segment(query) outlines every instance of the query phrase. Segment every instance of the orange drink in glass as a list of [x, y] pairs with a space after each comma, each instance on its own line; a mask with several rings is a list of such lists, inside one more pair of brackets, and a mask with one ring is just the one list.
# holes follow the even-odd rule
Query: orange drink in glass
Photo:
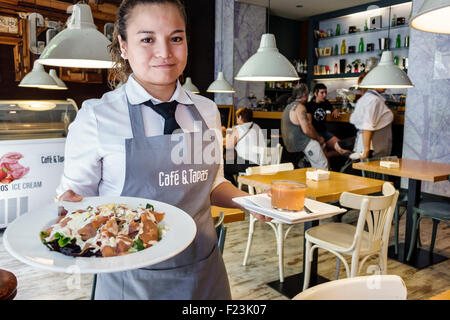
[[271, 182], [271, 204], [273, 208], [282, 210], [291, 211], [300, 211], [303, 209], [307, 186], [306, 184], [294, 181], [284, 180], [275, 180]]

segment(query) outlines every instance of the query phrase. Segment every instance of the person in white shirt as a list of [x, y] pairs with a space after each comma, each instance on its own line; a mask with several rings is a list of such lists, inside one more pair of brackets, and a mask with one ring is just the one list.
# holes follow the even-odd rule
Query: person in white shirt
[[[262, 131], [258, 124], [253, 122], [253, 111], [248, 106], [240, 109], [236, 112], [236, 119], [237, 125], [232, 128], [231, 133], [226, 135], [226, 148], [231, 157], [225, 159], [224, 170], [225, 178], [236, 185], [236, 182], [233, 175], [243, 172], [250, 166], [257, 166], [260, 162], [259, 156], [266, 146], [266, 140]], [[236, 160], [234, 157], [234, 149], [236, 152]]]
[[[95, 295], [96, 299], [229, 299], [231, 295], [226, 271], [222, 257], [217, 247], [217, 239], [210, 211], [211, 204], [226, 207], [237, 207], [232, 198], [248, 194], [236, 188], [223, 177], [222, 151], [220, 117], [217, 107], [213, 101], [184, 90], [178, 81], [187, 64], [186, 14], [180, 0], [124, 0], [118, 11], [113, 42], [110, 47], [115, 65], [112, 75], [113, 81], [125, 83], [119, 88], [105, 94], [99, 99], [86, 100], [70, 127], [66, 142], [64, 173], [57, 191], [58, 200], [79, 201], [85, 196], [126, 196], [150, 199], [165, 202], [180, 208], [192, 216], [197, 226], [197, 232], [194, 240], [185, 250], [170, 259], [148, 267], [129, 271], [98, 274]], [[181, 179], [165, 179], [173, 174], [178, 174]], [[263, 221], [270, 220], [254, 213], [257, 218]]]
[[[350, 118], [350, 122], [358, 129], [354, 148], [354, 152], [361, 154], [360, 160], [371, 157], [376, 157], [389, 156], [392, 148], [392, 132], [393, 112], [385, 105], [385, 99], [380, 95], [387, 89], [375, 89], [377, 90], [368, 89], [357, 102], [355, 109]], [[366, 74], [362, 74], [358, 79], [358, 85], [359, 85]], [[372, 149], [372, 155], [369, 154]]]

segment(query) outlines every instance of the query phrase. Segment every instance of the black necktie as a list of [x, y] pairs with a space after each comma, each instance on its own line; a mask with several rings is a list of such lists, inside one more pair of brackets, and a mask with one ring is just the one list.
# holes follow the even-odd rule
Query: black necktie
[[178, 104], [179, 103], [175, 100], [168, 102], [162, 103], [154, 105], [151, 100], [148, 101], [144, 103], [144, 104], [150, 107], [156, 112], [162, 116], [165, 120], [164, 127], [164, 134], [172, 134], [173, 131], [180, 128], [178, 124], [175, 119], [175, 111]]

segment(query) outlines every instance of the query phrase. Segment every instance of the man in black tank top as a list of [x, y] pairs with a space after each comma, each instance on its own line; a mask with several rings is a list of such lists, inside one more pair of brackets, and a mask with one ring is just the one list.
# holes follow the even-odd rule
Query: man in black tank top
[[328, 169], [328, 161], [322, 149], [325, 143], [324, 138], [319, 135], [314, 128], [309, 117], [307, 115], [307, 111], [305, 105], [308, 95], [308, 89], [306, 85], [302, 83], [296, 88], [294, 88], [292, 97], [295, 101], [286, 106], [281, 119], [281, 130], [283, 141], [286, 147], [287, 151], [292, 153], [303, 152], [310, 163], [312, 167], [324, 169]]

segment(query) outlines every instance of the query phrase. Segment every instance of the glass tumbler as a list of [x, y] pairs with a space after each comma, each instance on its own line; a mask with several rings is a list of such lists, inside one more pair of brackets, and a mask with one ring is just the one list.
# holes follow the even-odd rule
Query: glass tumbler
[[272, 208], [280, 210], [291, 211], [300, 211], [303, 209], [307, 186], [306, 184], [294, 181], [284, 180], [275, 180], [271, 182], [271, 202]]

